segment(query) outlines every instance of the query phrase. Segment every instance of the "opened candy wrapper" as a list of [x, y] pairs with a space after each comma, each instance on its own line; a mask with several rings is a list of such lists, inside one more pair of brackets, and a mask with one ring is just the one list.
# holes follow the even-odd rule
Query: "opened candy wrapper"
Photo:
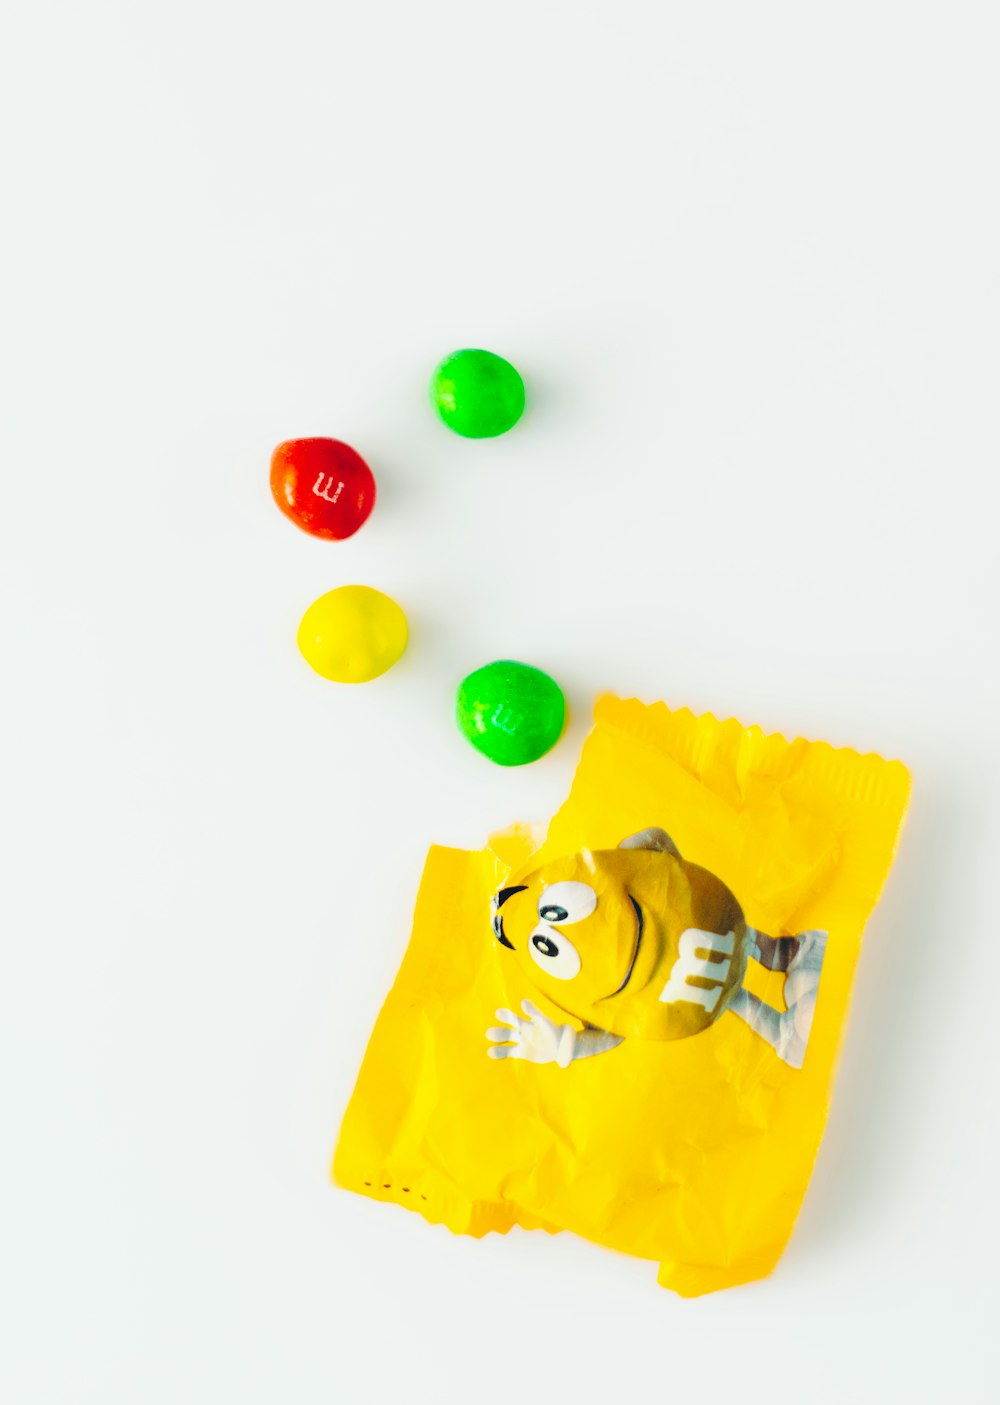
[[334, 1162], [334, 1179], [351, 1190], [416, 1209], [429, 1220], [475, 1236], [514, 1226], [573, 1231], [600, 1244], [659, 1262], [659, 1283], [691, 1297], [769, 1274], [792, 1231], [826, 1121], [830, 1086], [863, 928], [889, 868], [909, 794], [909, 775], [901, 764], [667, 708], [608, 698], [601, 700], [570, 794], [539, 846], [523, 827], [497, 835], [481, 853], [432, 847], [421, 883], [409, 949], [376, 1024], [342, 1128]]

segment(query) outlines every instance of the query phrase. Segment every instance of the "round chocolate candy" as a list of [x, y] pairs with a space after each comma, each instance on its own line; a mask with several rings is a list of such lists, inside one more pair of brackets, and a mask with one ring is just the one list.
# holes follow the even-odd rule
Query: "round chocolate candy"
[[270, 476], [272, 494], [281, 511], [306, 532], [326, 540], [341, 540], [349, 537], [361, 527], [372, 511], [376, 494], [374, 477], [366, 462], [347, 444], [330, 438], [306, 438], [286, 441], [279, 445], [272, 456]]
[[481, 667], [466, 677], [457, 689], [456, 714], [459, 728], [473, 745], [495, 763], [506, 766], [522, 765], [536, 760], [550, 750], [562, 733], [566, 712], [564, 694], [552, 678], [536, 668], [516, 661], [500, 660]]
[[485, 350], [467, 349], [451, 353], [436, 367], [431, 384], [431, 398], [441, 418], [450, 429], [463, 436], [473, 438], [495, 437], [511, 429], [521, 416], [525, 403], [524, 383], [516, 368], [503, 358]]
[[408, 635], [406, 616], [398, 604], [382, 592], [363, 585], [341, 586], [321, 596], [306, 610], [299, 627], [297, 640], [300, 651], [313, 669], [325, 678], [342, 683], [360, 683], [376, 678], [389, 669], [405, 651]]

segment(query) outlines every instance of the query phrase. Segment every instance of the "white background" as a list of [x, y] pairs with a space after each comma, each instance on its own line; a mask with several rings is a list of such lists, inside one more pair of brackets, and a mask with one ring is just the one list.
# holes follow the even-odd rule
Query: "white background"
[[[502, 1405], [515, 1400], [995, 1400], [998, 1169], [996, 1004], [998, 347], [997, 20], [990, 3], [464, 3], [39, 3], [7, 5], [0, 74], [3, 132], [3, 735], [1, 1395], [13, 1404], [426, 1401]], [[594, 696], [609, 689], [904, 758], [916, 783], [898, 864], [869, 930], [829, 1127], [794, 1242], [770, 1281], [690, 1303], [656, 1288], [655, 1269], [569, 1238], [517, 1233], [476, 1243], [328, 1186], [326, 1164], [371, 1024], [401, 956], [424, 852], [431, 841], [474, 846], [513, 818], [545, 820], [566, 793]], [[566, 687], [574, 721], [559, 747], [536, 767], [504, 772], [472, 752], [451, 722], [455, 682], [473, 666], [508, 655], [547, 667]], [[381, 495], [371, 523], [344, 545], [310, 540], [278, 514], [267, 492], [268, 456], [279, 439], [316, 433], [346, 438], [373, 464]], [[293, 642], [299, 615], [318, 593], [352, 580], [387, 589], [410, 614], [411, 648], [377, 684], [340, 689], [308, 671]], [[525, 374], [531, 407], [511, 436], [479, 444], [448, 435], [428, 409], [425, 383], [439, 356], [470, 343], [507, 354]]]

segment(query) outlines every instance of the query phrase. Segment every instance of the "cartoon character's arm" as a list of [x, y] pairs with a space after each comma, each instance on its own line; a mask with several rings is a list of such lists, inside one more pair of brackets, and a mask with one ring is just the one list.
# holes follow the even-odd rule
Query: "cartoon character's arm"
[[680, 853], [674, 841], [666, 831], [659, 827], [649, 827], [622, 840], [618, 847], [627, 850], [646, 850], [669, 853], [680, 859]]
[[492, 1042], [486, 1053], [494, 1059], [513, 1058], [541, 1064], [555, 1062], [564, 1069], [574, 1060], [589, 1057], [610, 1050], [622, 1042], [621, 1037], [590, 1026], [579, 1031], [568, 1025], [560, 1025], [549, 1019], [530, 1000], [523, 1000], [522, 1005], [523, 1017], [506, 1008], [497, 1009], [496, 1016], [501, 1024], [486, 1030], [486, 1038]]

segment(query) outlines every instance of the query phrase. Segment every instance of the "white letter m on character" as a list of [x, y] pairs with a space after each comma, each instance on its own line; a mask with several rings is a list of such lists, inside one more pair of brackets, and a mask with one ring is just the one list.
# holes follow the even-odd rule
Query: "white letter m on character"
[[[679, 954], [670, 972], [669, 980], [659, 998], [660, 1002], [669, 1003], [680, 1001], [699, 1004], [709, 1013], [714, 1011], [722, 992], [722, 987], [729, 973], [735, 940], [734, 931], [724, 935], [696, 929], [687, 929], [682, 933], [679, 943]], [[712, 988], [693, 983], [693, 978], [713, 983]]]

